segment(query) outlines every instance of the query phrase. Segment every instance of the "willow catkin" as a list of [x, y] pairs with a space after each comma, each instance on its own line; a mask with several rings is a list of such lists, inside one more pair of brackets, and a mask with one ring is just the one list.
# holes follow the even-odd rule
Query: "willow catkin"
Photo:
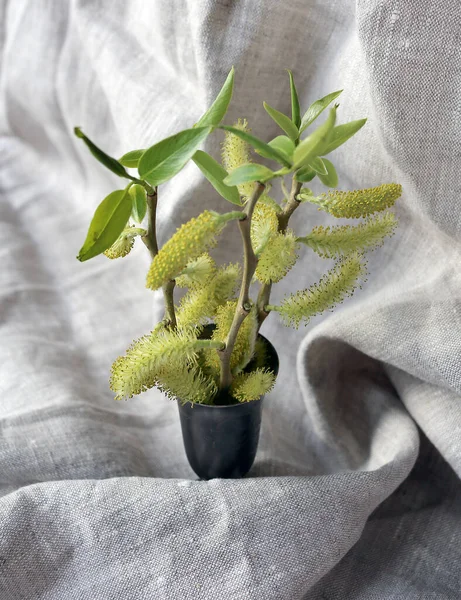
[[154, 291], [183, 271], [189, 262], [197, 258], [215, 244], [216, 237], [220, 232], [225, 222], [220, 214], [209, 211], [205, 211], [197, 217], [182, 225], [160, 250], [153, 260], [147, 275], [146, 286]]
[[196, 358], [197, 329], [192, 327], [182, 330], [167, 330], [160, 324], [154, 331], [134, 341], [127, 350], [125, 355], [117, 358], [111, 368], [110, 387], [116, 394], [116, 399], [129, 398], [142, 392], [156, 385], [159, 374], [176, 360], [185, 365]]
[[298, 257], [296, 253], [297, 243], [296, 238], [290, 230], [285, 233], [277, 233], [271, 236], [269, 241], [260, 255], [255, 273], [255, 278], [262, 283], [277, 283], [285, 276], [294, 265]]
[[270, 310], [277, 310], [286, 324], [297, 328], [303, 320], [306, 325], [312, 317], [332, 308], [343, 301], [347, 297], [353, 294], [358, 285], [359, 279], [363, 279], [366, 273], [366, 266], [360, 253], [354, 253], [338, 261], [336, 265], [321, 278], [319, 282], [309, 288], [290, 295], [278, 306], [270, 306]]
[[298, 239], [298, 241], [305, 243], [323, 258], [329, 258], [353, 252], [358, 250], [362, 251], [374, 249], [382, 245], [386, 237], [393, 235], [397, 224], [397, 219], [393, 213], [386, 213], [370, 218], [356, 226], [347, 225], [335, 227], [329, 227], [318, 226], [313, 228], [309, 235]]
[[121, 234], [113, 244], [109, 248], [104, 251], [105, 256], [110, 259], [122, 258], [129, 254], [134, 244], [136, 236], [140, 234], [140, 230], [133, 225], [125, 228]]
[[273, 372], [267, 369], [259, 368], [251, 372], [238, 375], [233, 381], [230, 391], [232, 396], [240, 402], [248, 402], [256, 400], [271, 390], [275, 384], [276, 378]]
[[331, 190], [325, 194], [320, 195], [316, 202], [321, 208], [338, 218], [356, 218], [365, 217], [377, 212], [383, 211], [393, 205], [402, 193], [402, 186], [399, 184], [392, 183], [390, 184], [383, 184], [376, 187], [351, 191], [343, 191]]
[[[251, 162], [250, 147], [248, 143], [231, 132], [225, 131], [225, 136], [222, 145], [222, 163], [225, 169], [230, 173], [237, 168], [243, 165]], [[250, 197], [254, 189], [255, 184], [252, 182], [240, 184], [237, 187], [241, 196], [246, 200]], [[246, 132], [250, 132], [246, 119], [239, 119], [232, 127]]]

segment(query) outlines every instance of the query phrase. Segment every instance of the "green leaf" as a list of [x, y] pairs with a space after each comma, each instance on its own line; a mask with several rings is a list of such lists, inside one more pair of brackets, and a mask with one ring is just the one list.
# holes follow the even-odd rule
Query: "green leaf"
[[140, 177], [145, 180], [154, 187], [170, 179], [180, 171], [194, 154], [201, 143], [204, 141], [211, 131], [211, 127], [198, 128], [185, 130], [163, 140], [146, 150], [142, 155], [139, 161], [138, 168]]
[[276, 150], [285, 154], [289, 160], [292, 160], [293, 155], [295, 146], [292, 140], [286, 136], [281, 135], [275, 138], [267, 144]]
[[303, 116], [300, 127], [300, 134], [329, 106], [330, 103], [340, 95], [343, 90], [340, 90], [335, 92], [331, 93], [320, 99], [311, 104], [311, 105]]
[[221, 126], [221, 129], [231, 132], [245, 141], [255, 148], [261, 156], [275, 161], [287, 167], [291, 167], [291, 164], [283, 154], [273, 148], [268, 144], [248, 133], [234, 127], [226, 126]]
[[289, 117], [277, 110], [273, 108], [264, 101], [263, 105], [266, 111], [271, 117], [292, 140], [295, 141], [299, 138], [299, 132], [296, 126]]
[[119, 160], [121, 164], [128, 168], [137, 168], [139, 160], [141, 156], [145, 151], [143, 148], [138, 150], [134, 150], [127, 153], [122, 156]]
[[295, 177], [296, 181], [301, 182], [310, 182], [316, 176], [316, 172], [308, 166], [298, 170], [295, 175]]
[[324, 185], [328, 187], [333, 188], [337, 187], [338, 183], [338, 176], [335, 168], [333, 164], [327, 159], [323, 157], [322, 161], [327, 170], [327, 174], [318, 174], [319, 178]]
[[226, 113], [232, 97], [234, 81], [234, 67], [232, 67], [221, 90], [213, 103], [201, 118], [194, 126], [195, 128], [200, 127], [217, 127]]
[[77, 137], [83, 140], [93, 156], [102, 164], [111, 171], [117, 175], [129, 179], [133, 179], [127, 172], [123, 166], [114, 158], [109, 156], [99, 148], [83, 133], [79, 127], [75, 127], [74, 132]]
[[367, 120], [366, 118], [358, 120], [352, 121], [348, 123], [337, 126], [333, 128], [325, 146], [321, 154], [325, 155], [331, 152], [343, 144], [362, 128]]
[[242, 184], [242, 183], [259, 181], [264, 182], [274, 177], [274, 172], [262, 165], [251, 163], [239, 167], [234, 170], [224, 179], [224, 183], [230, 186]]
[[227, 186], [223, 181], [228, 175], [228, 173], [215, 159], [205, 152], [198, 149], [192, 158], [192, 159], [204, 175], [220, 195], [231, 203], [241, 206], [240, 194], [236, 186]]
[[100, 204], [96, 210], [92, 220], [90, 224], [86, 239], [77, 257], [82, 262], [94, 257], [102, 253], [114, 243], [122, 232], [126, 225], [130, 216], [132, 208], [132, 200], [130, 195], [128, 189], [115, 191], [108, 195]]
[[129, 192], [131, 196], [132, 200], [132, 210], [131, 214], [133, 218], [136, 222], [141, 223], [145, 216], [147, 210], [146, 191], [142, 185], [136, 184], [130, 188]]
[[312, 169], [318, 174], [327, 175], [327, 169], [322, 159], [318, 157], [316, 157], [309, 161], [308, 166]]
[[300, 143], [295, 149], [293, 157], [295, 167], [303, 166], [319, 154], [320, 149], [322, 148], [327, 140], [329, 141], [329, 135], [334, 126], [336, 118], [336, 108], [332, 108], [326, 121], [313, 132], [313, 133], [303, 140]]
[[301, 126], [300, 108], [298, 96], [292, 72], [288, 69], [288, 73], [290, 81], [291, 100], [292, 114], [292, 121], [299, 130], [300, 124]]

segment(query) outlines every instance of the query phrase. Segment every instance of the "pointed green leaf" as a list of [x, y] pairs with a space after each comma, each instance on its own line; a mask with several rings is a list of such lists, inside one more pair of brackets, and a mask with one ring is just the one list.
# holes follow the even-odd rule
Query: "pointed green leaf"
[[261, 156], [275, 161], [287, 167], [291, 167], [291, 163], [287, 159], [285, 155], [279, 152], [266, 143], [252, 135], [235, 127], [225, 126], [220, 126], [221, 129], [231, 132], [245, 141], [255, 148]]
[[323, 157], [322, 161], [327, 170], [327, 174], [322, 174], [318, 173], [318, 177], [324, 185], [328, 187], [333, 188], [337, 187], [338, 183], [338, 176], [335, 168], [333, 164], [327, 159]]
[[309, 161], [308, 166], [312, 169], [318, 174], [327, 175], [327, 169], [322, 159], [318, 157], [316, 157]]
[[234, 170], [224, 179], [224, 183], [230, 186], [237, 185], [248, 182], [254, 182], [258, 181], [263, 182], [268, 180], [274, 177], [274, 172], [262, 165], [251, 163], [239, 167]]
[[268, 145], [280, 152], [283, 152], [288, 158], [288, 159], [292, 160], [293, 155], [295, 147], [294, 143], [289, 137], [281, 135], [275, 138], [268, 143]]
[[234, 81], [234, 67], [232, 67], [221, 90], [213, 103], [210, 107], [196, 124], [194, 127], [206, 127], [210, 126], [214, 128], [217, 127], [225, 115], [232, 97]]
[[101, 254], [115, 242], [125, 227], [131, 214], [132, 206], [132, 200], [130, 195], [128, 189], [115, 191], [108, 195], [100, 204], [96, 210], [89, 228], [86, 239], [77, 257], [82, 262]]
[[301, 126], [300, 108], [298, 96], [292, 72], [289, 69], [288, 72], [290, 83], [291, 98], [292, 116], [292, 121], [299, 130], [300, 124]]
[[224, 184], [223, 180], [228, 176], [228, 172], [212, 157], [204, 151], [197, 150], [192, 159], [218, 193], [225, 199], [234, 204], [241, 206], [240, 194], [237, 187]]
[[365, 117], [364, 119], [357, 120], [334, 127], [326, 143], [325, 148], [320, 154], [325, 155], [331, 152], [343, 144], [359, 131], [367, 121]]
[[130, 188], [129, 192], [131, 196], [132, 200], [132, 210], [131, 214], [133, 218], [136, 222], [141, 223], [145, 216], [147, 209], [146, 190], [142, 185], [136, 184]]
[[139, 160], [141, 156], [145, 151], [143, 148], [138, 150], [134, 150], [127, 153], [122, 156], [119, 161], [122, 165], [128, 168], [137, 168]]
[[297, 140], [299, 136], [299, 132], [296, 126], [289, 117], [277, 110], [273, 108], [264, 101], [263, 105], [266, 111], [271, 117], [280, 127], [293, 141]]
[[330, 103], [340, 95], [343, 90], [340, 90], [335, 92], [331, 93], [320, 99], [314, 102], [308, 109], [304, 115], [302, 119], [300, 129], [301, 134], [329, 105]]
[[317, 174], [314, 170], [308, 166], [298, 170], [295, 175], [295, 177], [296, 181], [306, 183], [304, 182], [309, 182], [313, 179], [314, 179]]
[[336, 118], [336, 109], [332, 108], [326, 121], [313, 132], [313, 133], [303, 140], [300, 143], [295, 149], [293, 157], [295, 167], [305, 166], [310, 160], [319, 154], [319, 151], [328, 139], [330, 138], [328, 137], [334, 126]]
[[83, 140], [93, 156], [102, 164], [111, 171], [117, 175], [129, 179], [133, 179], [126, 171], [124, 167], [114, 158], [109, 156], [99, 148], [83, 133], [79, 127], [75, 127], [74, 132], [77, 137]]
[[139, 161], [138, 168], [140, 177], [154, 187], [168, 180], [178, 173], [182, 169], [211, 131], [211, 127], [204, 127], [185, 130], [163, 140], [146, 150], [142, 155]]

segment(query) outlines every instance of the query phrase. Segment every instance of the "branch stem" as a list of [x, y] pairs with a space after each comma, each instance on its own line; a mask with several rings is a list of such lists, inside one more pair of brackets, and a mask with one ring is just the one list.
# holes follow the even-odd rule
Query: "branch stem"
[[[218, 354], [221, 362], [220, 383], [220, 392], [226, 392], [229, 388], [232, 382], [233, 377], [231, 372], [230, 363], [231, 357], [240, 327], [251, 310], [251, 303], [249, 295], [249, 290], [253, 276], [257, 266], [257, 258], [254, 252], [251, 241], [251, 221], [254, 209], [257, 202], [265, 190], [266, 186], [262, 183], [258, 182], [252, 195], [245, 206], [242, 212], [245, 217], [238, 221], [238, 223], [243, 243], [244, 256], [243, 263], [243, 272], [240, 292], [234, 317], [225, 342], [225, 346], [224, 350], [218, 350]], [[219, 397], [215, 402], [219, 403]]]
[[[146, 234], [141, 239], [149, 250], [152, 261], [157, 255], [159, 250], [158, 245], [156, 231], [156, 216], [158, 196], [157, 188], [147, 192], [146, 200], [147, 204], [148, 224], [148, 228]], [[166, 326], [176, 330], [177, 325], [174, 302], [174, 296], [175, 280], [169, 280], [162, 288], [165, 304], [165, 314], [164, 319]]]
[[174, 290], [176, 283], [173, 278], [163, 285], [162, 289], [164, 297], [165, 303], [165, 312], [164, 321], [166, 326], [174, 330], [177, 328], [177, 324], [175, 311], [174, 300]]
[[[296, 181], [294, 176], [293, 178], [291, 191], [286, 205], [282, 213], [278, 215], [278, 232], [285, 233], [288, 226], [289, 219], [300, 203], [296, 198], [302, 187], [302, 183]], [[266, 283], [261, 286], [257, 299], [258, 321], [258, 331], [270, 312], [269, 305], [269, 301], [272, 288], [272, 283]]]
[[148, 228], [146, 234], [141, 238], [148, 249], [153, 260], [158, 253], [158, 246], [156, 232], [156, 215], [158, 195], [156, 187], [152, 194], [148, 193], [146, 197], [148, 218]]

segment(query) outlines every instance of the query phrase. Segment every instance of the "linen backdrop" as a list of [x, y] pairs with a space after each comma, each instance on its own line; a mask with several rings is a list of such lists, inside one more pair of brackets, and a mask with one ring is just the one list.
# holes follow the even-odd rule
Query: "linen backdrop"
[[[114, 599], [397, 600], [461, 598], [461, 511], [460, 298], [461, 32], [458, 0], [289, 0], [140, 0], [2, 1], [1, 6], [0, 299], [0, 599]], [[397, 235], [369, 257], [369, 283], [350, 300], [297, 331], [284, 329], [272, 315], [262, 331], [277, 345], [282, 372], [275, 390], [267, 397], [259, 454], [250, 475], [242, 480], [197, 481], [184, 456], [176, 406], [154, 390], [123, 404], [115, 402], [108, 387], [109, 366], [134, 338], [147, 332], [161, 315], [160, 298], [143, 287], [149, 257], [142, 246], [124, 260], [110, 262], [103, 256], [82, 265], [75, 258], [96, 205], [121, 182], [97, 164], [71, 132], [76, 124], [112, 155], [148, 145], [194, 123], [213, 99], [232, 64], [236, 66], [236, 88], [227, 123], [246, 116], [255, 134], [269, 140], [278, 130], [261, 108], [262, 100], [289, 112], [286, 68], [293, 69], [304, 107], [323, 94], [342, 88], [340, 122], [368, 116], [366, 128], [333, 155], [343, 190], [398, 180], [405, 188], [397, 210], [401, 225]], [[179, 224], [206, 208], [228, 210], [193, 164], [160, 190], [159, 238], [162, 243]], [[306, 251], [295, 270], [278, 286], [275, 299], [314, 282], [331, 264]], [[295, 214], [298, 233], [333, 219], [305, 205]], [[239, 235], [229, 226], [218, 260], [239, 259]], [[220, 142], [216, 133], [206, 148], [217, 156]]]

